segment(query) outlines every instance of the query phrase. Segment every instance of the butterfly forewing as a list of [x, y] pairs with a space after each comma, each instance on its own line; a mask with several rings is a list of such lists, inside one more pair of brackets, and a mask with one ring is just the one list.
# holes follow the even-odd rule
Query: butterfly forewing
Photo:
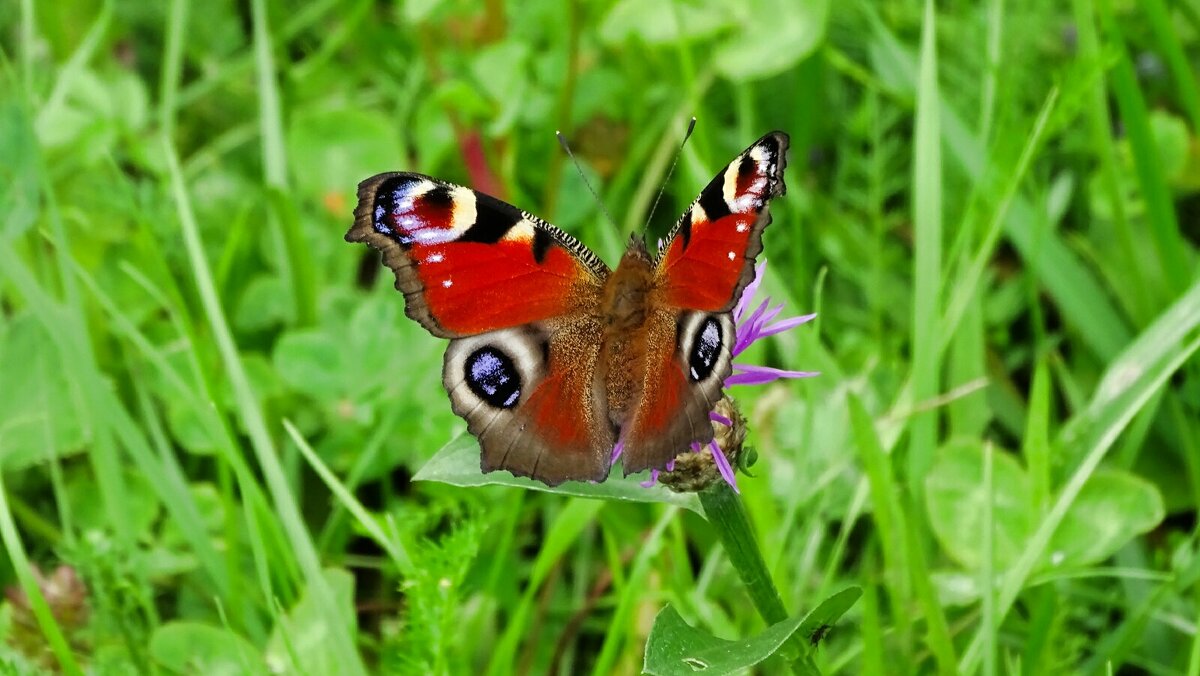
[[493, 197], [419, 174], [387, 172], [363, 181], [359, 187], [359, 202], [347, 241], [363, 241], [383, 252], [384, 262], [396, 273], [396, 287], [405, 294], [407, 313], [437, 336], [450, 338], [466, 336], [577, 312], [586, 305], [590, 289], [599, 289], [608, 273], [607, 267], [581, 243], [552, 225]]
[[774, 197], [784, 194], [786, 188], [783, 179], [788, 143], [787, 134], [774, 132], [764, 136], [740, 154], [705, 187], [677, 222], [661, 249], [656, 267], [662, 302], [669, 306], [722, 313], [732, 309], [742, 291], [752, 278], [755, 257], [762, 251], [761, 234], [770, 220], [768, 202]]

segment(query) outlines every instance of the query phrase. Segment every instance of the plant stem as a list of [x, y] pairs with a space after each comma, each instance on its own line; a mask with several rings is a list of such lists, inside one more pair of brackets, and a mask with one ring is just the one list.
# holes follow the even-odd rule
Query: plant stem
[[747, 514], [739, 496], [723, 481], [718, 481], [698, 494], [710, 524], [714, 526], [729, 557], [744, 584], [760, 616], [770, 625], [787, 620], [787, 612], [772, 580], [753, 533]]
[[[763, 558], [741, 498], [723, 481], [717, 481], [698, 494], [708, 520], [714, 526], [732, 564], [746, 588], [757, 611], [769, 626], [787, 620], [788, 614]], [[794, 673], [813, 673], [815, 669], [808, 658], [803, 637], [793, 634], [779, 653], [791, 663]]]

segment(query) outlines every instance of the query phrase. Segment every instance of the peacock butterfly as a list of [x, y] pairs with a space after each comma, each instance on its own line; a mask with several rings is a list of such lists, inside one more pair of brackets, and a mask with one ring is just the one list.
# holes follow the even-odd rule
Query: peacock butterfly
[[406, 313], [435, 336], [451, 339], [444, 358], [443, 381], [455, 413], [464, 418], [481, 445], [483, 472], [503, 469], [553, 486], [567, 480], [603, 481], [609, 473], [614, 444], [622, 440], [624, 474], [661, 467], [694, 442], [706, 443], [714, 437], [709, 415], [731, 370], [731, 349], [735, 335], [731, 311], [753, 274], [754, 259], [762, 249], [761, 233], [769, 222], [768, 200], [783, 193], [788, 135], [775, 131], [756, 141], [713, 178], [679, 219], [653, 257], [640, 237], [633, 236], [615, 271], [563, 230], [491, 196], [420, 174], [393, 171], [368, 178], [359, 185], [355, 220], [345, 239], [379, 249], [406, 301]]

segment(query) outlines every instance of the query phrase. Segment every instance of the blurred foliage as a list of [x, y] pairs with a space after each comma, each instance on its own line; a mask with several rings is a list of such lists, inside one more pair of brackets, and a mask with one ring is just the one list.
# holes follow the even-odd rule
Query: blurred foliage
[[[647, 636], [714, 637], [748, 648], [726, 664], [776, 673], [783, 664], [772, 652], [835, 590], [863, 586], [863, 600], [812, 638], [811, 667], [823, 673], [975, 671], [1190, 674], [1200, 671], [1197, 524], [1200, 491], [1199, 244], [1200, 240], [1200, 12], [1191, 1], [945, 2], [929, 14], [917, 0], [788, 3], [373, 0], [167, 2], [0, 3], [0, 534], [3, 540], [0, 662], [9, 670], [188, 673], [667, 673], [670, 643], [646, 651]], [[630, 231], [660, 236], [728, 158], [772, 128], [792, 134], [787, 191], [765, 236], [766, 290], [793, 313], [820, 311], [819, 321], [746, 352], [749, 362], [822, 371], [820, 379], [736, 390], [759, 458], [740, 486], [766, 560], [795, 622], [767, 627], [754, 612], [711, 528], [687, 499], [590, 500], [505, 486], [477, 486], [455, 474], [472, 456], [439, 382], [443, 344], [403, 316], [403, 301], [373, 254], [343, 242], [359, 179], [383, 170], [415, 170], [488, 191], [555, 222], [613, 263]], [[561, 129], [617, 223], [610, 225], [553, 136]], [[690, 115], [700, 119], [655, 214], [649, 213]], [[66, 612], [43, 569], [78, 576]], [[459, 486], [411, 479], [439, 451], [454, 462], [426, 468]], [[352, 493], [332, 493], [315, 466], [326, 466]], [[935, 294], [915, 293], [918, 273], [935, 281]], [[596, 492], [627, 497], [632, 486], [613, 483]], [[313, 448], [307, 461], [284, 420]]]

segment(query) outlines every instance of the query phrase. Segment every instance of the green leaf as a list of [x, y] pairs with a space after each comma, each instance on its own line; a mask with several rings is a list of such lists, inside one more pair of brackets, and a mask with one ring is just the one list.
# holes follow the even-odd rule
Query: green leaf
[[395, 124], [379, 112], [349, 107], [332, 109], [318, 108], [304, 108], [293, 114], [288, 131], [288, 160], [299, 191], [310, 198], [325, 198], [325, 205], [340, 218], [347, 219], [353, 208], [354, 186], [369, 175], [397, 167], [402, 155], [402, 147]]
[[195, 622], [171, 622], [158, 627], [152, 635], [149, 648], [151, 656], [162, 666], [178, 673], [217, 675], [262, 674], [268, 673], [265, 662], [251, 643], [229, 630]]
[[599, 34], [604, 43], [612, 44], [624, 42], [635, 36], [650, 45], [662, 45], [709, 36], [731, 24], [731, 18], [722, 5], [709, 1], [683, 3], [663, 2], [645, 2], [641, 0], [620, 0], [609, 12], [600, 25]]
[[[804, 2], [768, 3], [751, 3], [744, 11], [741, 24], [715, 53], [714, 63], [720, 73], [732, 80], [741, 81], [765, 78], [782, 73], [812, 53], [824, 39], [829, 11], [829, 0], [816, 0]], [[770, 40], [763, 40], [763, 34], [772, 35]]]
[[[1161, 521], [1165, 513], [1162, 496], [1154, 485], [1130, 473], [1108, 469], [1088, 479], [1051, 540], [1043, 560], [1038, 562], [1037, 569], [1087, 566], [1104, 561], [1135, 536], [1148, 531]], [[981, 549], [985, 524], [983, 517], [988, 497], [984, 491], [983, 472], [984, 450], [978, 441], [963, 441], [943, 449], [927, 481], [926, 503], [934, 533], [943, 549], [966, 569], [978, 569], [984, 564]], [[1036, 521], [1031, 480], [1013, 456], [999, 451], [994, 457], [992, 507], [995, 568], [1002, 570], [1015, 563], [1033, 532]]]
[[[381, 398], [381, 391], [397, 387], [396, 369], [405, 368], [403, 390], [416, 399], [428, 390], [428, 405], [449, 408], [440, 385], [440, 354], [445, 344], [426, 335], [419, 326], [402, 318], [403, 306], [393, 294], [377, 294], [358, 304], [350, 318], [340, 314], [328, 316], [323, 325], [285, 332], [278, 341], [272, 356], [274, 368], [288, 386], [330, 406], [345, 400], [363, 406]], [[381, 356], [369, 360], [365, 355]]]
[[409, 23], [418, 24], [429, 19], [440, 6], [444, 4], [444, 0], [405, 0], [402, 4], [403, 10], [402, 15], [404, 20]]
[[262, 274], [254, 277], [243, 292], [233, 317], [233, 322], [238, 331], [249, 332], [266, 330], [280, 326], [292, 324], [295, 320], [293, 304], [289, 301], [290, 295], [285, 280], [275, 274]]
[[[141, 473], [128, 471], [122, 475], [121, 509], [125, 528], [130, 533], [141, 536], [148, 536], [161, 511], [161, 504], [149, 479]], [[113, 527], [104, 508], [104, 496], [98, 483], [90, 476], [79, 474], [68, 485], [67, 500], [81, 530], [95, 529], [103, 531]]]
[[31, 122], [22, 107], [14, 102], [6, 101], [0, 107], [0, 224], [0, 233], [6, 239], [12, 239], [24, 233], [32, 226], [39, 212], [37, 149]]
[[480, 470], [480, 449], [475, 439], [467, 434], [462, 434], [446, 444], [412, 478], [417, 481], [434, 481], [462, 487], [493, 485], [517, 487], [570, 496], [633, 502], [667, 503], [703, 514], [698, 499], [694, 494], [675, 493], [660, 485], [649, 488], [640, 487], [637, 477], [619, 478], [619, 468], [604, 483], [570, 481], [553, 488], [531, 479], [515, 476], [505, 471], [496, 471], [485, 474]]
[[[1082, 458], [1073, 473], [1060, 490], [1051, 507], [1040, 520], [1036, 530], [1022, 548], [1018, 559], [1005, 575], [997, 596], [997, 617], [1002, 618], [1009, 611], [1032, 572], [1045, 556], [1053, 536], [1112, 445], [1137, 413], [1200, 348], [1200, 337], [1194, 336], [1181, 346], [1182, 337], [1191, 334], [1200, 323], [1200, 282], [1197, 282], [1149, 326], [1110, 364], [1089, 405], [1066, 425], [1059, 438], [1059, 444], [1070, 456]], [[973, 671], [981, 658], [984, 640], [982, 629], [974, 635], [959, 665], [959, 671]]]
[[[926, 479], [926, 506], [934, 535], [949, 556], [966, 568], [977, 569], [982, 565], [983, 522], [984, 506], [989, 499], [983, 483], [983, 447], [979, 440], [972, 439], [953, 442], [942, 449]], [[991, 497], [994, 535], [994, 566], [1002, 569], [1011, 564], [1032, 532], [1031, 487], [1028, 476], [1012, 456], [1002, 452], [996, 452], [993, 467], [993, 489]]]
[[1107, 470], [1098, 472], [1087, 481], [1051, 539], [1048, 549], [1051, 564], [1057, 566], [1079, 566], [1098, 563], [1108, 558], [1137, 535], [1147, 532], [1159, 524], [1165, 516], [1163, 500], [1157, 487], [1136, 475], [1122, 471]]
[[20, 396], [0, 396], [0, 468], [10, 471], [37, 465], [50, 459], [76, 453], [83, 449], [84, 439], [73, 393], [54, 351], [46, 347], [51, 344], [50, 338], [41, 324], [28, 315], [22, 315], [0, 328], [0, 386], [0, 392], [20, 393]]
[[[324, 582], [332, 592], [338, 612], [331, 618], [326, 606], [306, 592], [298, 603], [283, 616], [273, 632], [265, 654], [269, 664], [290, 665], [289, 673], [327, 674], [343, 673], [336, 654], [326, 648], [330, 636], [340, 631], [354, 636], [354, 577], [343, 569], [330, 569], [323, 570]], [[340, 619], [348, 624], [341, 630], [331, 625]]]
[[805, 644], [812, 650], [837, 621], [861, 596], [862, 590], [858, 587], [850, 587], [833, 595], [804, 617], [797, 616], [775, 624], [753, 637], [737, 641], [719, 639], [688, 625], [674, 608], [668, 604], [657, 616], [647, 641], [643, 672], [664, 676], [678, 674], [724, 674], [756, 665], [776, 653], [785, 642], [796, 633], [808, 638]]

